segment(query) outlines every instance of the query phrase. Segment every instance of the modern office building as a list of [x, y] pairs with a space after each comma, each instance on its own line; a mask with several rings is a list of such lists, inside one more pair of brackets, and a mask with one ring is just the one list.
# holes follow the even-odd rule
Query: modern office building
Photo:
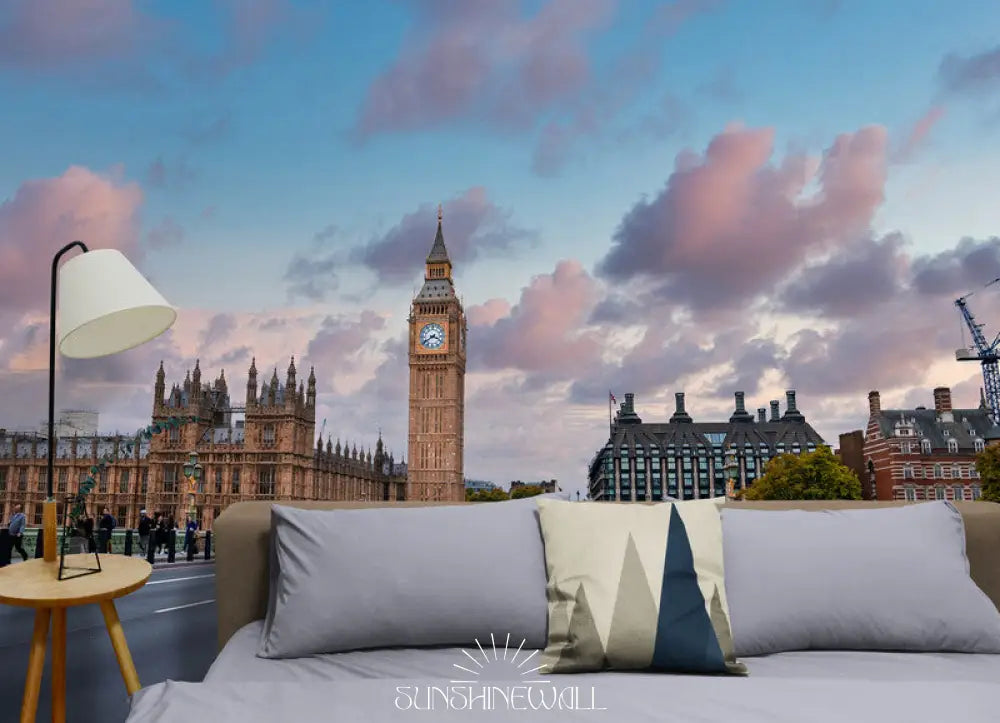
[[675, 411], [668, 421], [645, 423], [635, 411], [633, 393], [626, 394], [613, 423], [609, 440], [593, 458], [589, 467], [589, 489], [592, 500], [633, 501], [706, 498], [727, 495], [727, 480], [733, 479], [735, 489], [745, 488], [761, 475], [767, 462], [775, 456], [813, 451], [824, 442], [797, 408], [794, 390], [786, 391], [786, 410], [781, 415], [777, 399], [770, 402], [770, 416], [766, 408], [758, 408], [756, 417], [745, 410], [744, 392], [735, 392], [735, 410], [727, 422], [696, 422], [685, 408], [684, 393], [675, 393]]
[[878, 500], [955, 500], [978, 499], [982, 493], [975, 458], [996, 435], [997, 431], [984, 400], [975, 409], [953, 409], [951, 391], [947, 386], [933, 389], [933, 408], [918, 406], [912, 409], [882, 409], [879, 391], [869, 392], [869, 419], [865, 434], [864, 454], [868, 483]]
[[561, 490], [556, 479], [549, 479], [551, 480], [529, 481], [525, 482], [520, 480], [515, 480], [510, 483], [509, 492], [512, 493], [518, 488], [530, 486], [535, 486], [541, 489], [543, 494], [550, 494]]

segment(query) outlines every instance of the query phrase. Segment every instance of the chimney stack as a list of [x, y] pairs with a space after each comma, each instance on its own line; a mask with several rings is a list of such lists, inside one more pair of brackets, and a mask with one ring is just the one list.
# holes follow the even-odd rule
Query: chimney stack
[[952, 404], [950, 388], [946, 387], [936, 387], [933, 391], [935, 409], [936, 413], [941, 414], [952, 411]]
[[735, 410], [729, 421], [732, 422], [753, 422], [753, 416], [748, 413], [745, 408], [744, 396], [744, 392], [738, 390], [735, 394]]
[[735, 394], [736, 413], [743, 413], [747, 410], [745, 410], [744, 392], [738, 390]]
[[786, 390], [786, 410], [782, 418], [783, 420], [794, 421], [804, 421], [804, 417], [796, 406], [796, 394], [794, 390]]
[[875, 416], [881, 414], [880, 393], [876, 390], [874, 390], [869, 392], [868, 396], [870, 416]]
[[775, 422], [780, 420], [779, 401], [777, 400], [771, 400], [770, 403], [770, 421]]
[[767, 420], [767, 409], [763, 407], [757, 409], [758, 417], [758, 423], [765, 423]]
[[683, 392], [675, 393], [675, 411], [669, 421], [673, 423], [689, 423], [693, 421], [689, 414], [685, 410], [684, 396], [685, 396]]

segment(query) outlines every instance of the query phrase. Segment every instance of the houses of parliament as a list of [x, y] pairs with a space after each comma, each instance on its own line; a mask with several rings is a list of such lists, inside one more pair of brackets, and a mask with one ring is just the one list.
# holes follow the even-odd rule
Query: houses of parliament
[[[203, 470], [193, 502], [200, 522], [206, 528], [231, 503], [243, 500], [464, 500], [464, 385], [467, 325], [462, 305], [454, 289], [451, 263], [444, 241], [439, 207], [437, 232], [426, 261], [423, 287], [411, 303], [409, 318], [409, 402], [407, 463], [387, 450], [380, 434], [372, 450], [316, 436], [316, 374], [313, 368], [303, 382], [292, 358], [281, 382], [276, 369], [259, 383], [255, 359], [248, 369], [245, 398], [234, 403], [224, 372], [204, 383], [199, 361], [181, 382], [168, 389], [162, 361], [154, 379], [151, 422], [177, 417], [193, 417], [196, 421], [138, 442], [124, 436], [57, 432], [54, 468], [54, 494], [59, 501], [74, 493], [99, 459], [115, 459], [100, 471], [87, 503], [93, 516], [107, 506], [123, 526], [135, 528], [141, 508], [183, 519], [192, 502], [182, 468], [194, 451]], [[0, 428], [0, 509], [6, 521], [17, 504], [22, 504], [30, 525], [40, 525], [46, 490], [47, 432], [12, 432]]]

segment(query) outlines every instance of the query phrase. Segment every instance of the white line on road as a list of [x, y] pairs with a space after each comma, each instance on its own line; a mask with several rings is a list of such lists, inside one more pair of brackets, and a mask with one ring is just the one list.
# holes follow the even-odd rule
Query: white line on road
[[214, 574], [203, 575], [189, 576], [156, 580], [151, 581], [146, 583], [146, 586], [160, 584], [176, 582], [181, 581], [201, 579], [214, 577]]
[[207, 604], [215, 602], [215, 599], [210, 599], [178, 606], [160, 609], [154, 611], [154, 614], [163, 613], [184, 609]]

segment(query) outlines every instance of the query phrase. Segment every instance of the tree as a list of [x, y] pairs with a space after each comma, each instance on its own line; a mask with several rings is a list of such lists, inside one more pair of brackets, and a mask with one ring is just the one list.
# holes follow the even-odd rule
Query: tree
[[990, 445], [976, 456], [976, 467], [981, 480], [981, 499], [985, 501], [1000, 502], [1000, 445]]
[[543, 488], [538, 485], [524, 485], [515, 488], [510, 495], [510, 499], [516, 499], [532, 497], [543, 493]]
[[481, 490], [474, 492], [470, 490], [466, 490], [466, 500], [470, 502], [486, 502], [503, 501], [509, 499], [507, 492], [499, 488], [494, 488], [486, 490]]
[[750, 487], [740, 492], [739, 497], [746, 500], [832, 500], [837, 499], [858, 500], [862, 498], [861, 482], [853, 471], [841, 463], [827, 446], [821, 446], [816, 451], [800, 455], [784, 454], [772, 459], [768, 464], [763, 475], [752, 483]]

